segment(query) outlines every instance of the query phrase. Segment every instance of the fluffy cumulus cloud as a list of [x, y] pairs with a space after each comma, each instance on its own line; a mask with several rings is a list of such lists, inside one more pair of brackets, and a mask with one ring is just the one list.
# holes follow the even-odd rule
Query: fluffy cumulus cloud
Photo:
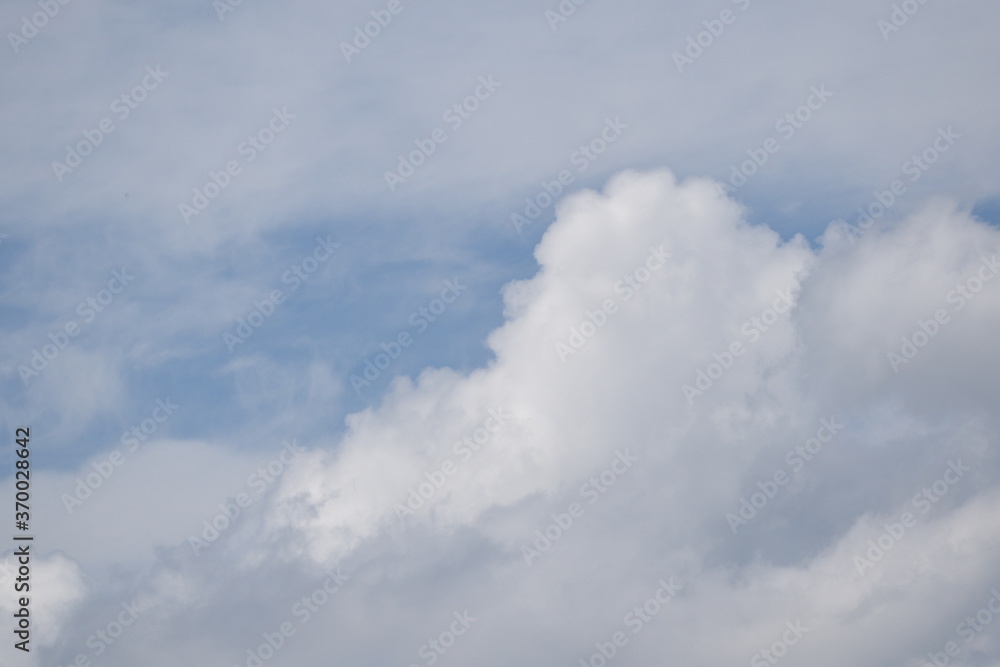
[[[154, 436], [77, 511], [88, 530], [64, 528], [63, 552], [45, 555], [52, 592], [39, 593], [39, 652], [44, 664], [167, 665], [551, 665], [751, 664], [900, 666], [997, 664], [1000, 599], [997, 427], [1000, 232], [949, 200], [933, 200], [904, 219], [858, 227], [834, 221], [815, 243], [747, 222], [747, 211], [718, 182], [660, 171], [618, 173], [601, 191], [581, 190], [563, 199], [535, 250], [537, 273], [503, 287], [503, 322], [488, 335], [490, 362], [467, 373], [441, 367], [395, 378], [380, 403], [350, 415], [341, 436], [271, 442], [254, 458], [231, 446]], [[181, 497], [165, 531], [145, 532], [139, 519], [151, 509], [128, 505], [139, 483], [149, 499]], [[90, 462], [74, 471], [42, 474], [36, 484], [55, 499], [97, 468]], [[120, 551], [103, 542], [116, 523], [132, 525]], [[64, 521], [66, 507], [53, 501], [43, 518]], [[99, 638], [128, 619], [120, 638]]]
[[[0, 664], [68, 667], [556, 665], [832, 665], [997, 667], [1000, 656], [996, 334], [999, 316], [996, 3], [845, 0], [835, 4], [726, 0], [713, 7], [674, 0], [459, 2], [183, 0], [172, 4], [22, 0], [1, 4], [0, 195], [0, 434], [30, 426], [30, 591], [10, 538], [0, 544]], [[32, 653], [12, 647], [20, 593], [31, 593]], [[0, 448], [0, 499], [18, 492], [14, 451]]]

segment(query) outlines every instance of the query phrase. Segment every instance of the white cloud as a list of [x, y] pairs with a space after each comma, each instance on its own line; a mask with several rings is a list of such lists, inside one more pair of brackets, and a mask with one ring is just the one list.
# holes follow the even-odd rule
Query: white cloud
[[[413, 661], [421, 645], [453, 611], [468, 608], [482, 619], [448, 659], [482, 664], [541, 664], [585, 658], [622, 627], [628, 610], [654, 595], [658, 579], [674, 576], [684, 591], [622, 649], [618, 664], [647, 664], [668, 653], [690, 664], [744, 663], [781, 640], [788, 621], [809, 628], [799, 643], [787, 646], [788, 664], [899, 664], [945, 645], [963, 614], [984, 604], [999, 575], [992, 558], [1000, 530], [989, 514], [996, 501], [995, 416], [990, 410], [997, 364], [987, 332], [1000, 324], [996, 285], [988, 282], [905, 367], [895, 374], [885, 356], [916, 320], [947, 306], [947, 292], [999, 249], [1000, 233], [950, 206], [934, 203], [901, 223], [872, 230], [852, 246], [831, 230], [815, 250], [799, 237], [784, 241], [767, 227], [746, 225], [741, 208], [708, 179], [679, 182], [667, 171], [619, 174], [602, 193], [586, 191], [568, 197], [537, 249], [538, 275], [505, 288], [507, 321], [489, 337], [496, 360], [469, 375], [431, 368], [415, 379], [399, 378], [380, 406], [352, 415], [337, 447], [317, 446], [294, 463], [241, 527], [224, 535], [209, 558], [161, 557], [146, 593], [175, 605], [227, 562], [238, 568], [215, 582], [198, 605], [210, 615], [240, 588], [264, 614], [251, 631], [226, 630], [226, 641], [250, 645], [282, 615], [286, 593], [265, 595], [267, 572], [282, 572], [289, 592], [316, 587], [309, 574], [339, 564], [352, 572], [352, 584], [323, 615], [325, 632], [304, 628], [272, 664], [296, 664], [334, 644], [349, 659]], [[779, 469], [789, 478], [735, 536], [725, 518]], [[859, 574], [854, 559], [906, 510], [917, 517], [881, 560]], [[578, 351], [562, 360], [555, 347], [609, 298], [618, 306]], [[824, 418], [843, 426], [807, 466], [791, 467], [785, 454], [815, 435]], [[922, 513], [913, 496], [932, 486], [952, 459], [972, 468]], [[714, 363], [729, 367], [690, 403], [681, 388]], [[425, 504], [402, 522], [394, 508], [424, 482]], [[506, 422], [473, 453], [470, 446], [492, 411]], [[637, 271], [661, 245], [670, 256], [656, 270]], [[791, 312], [779, 312], [781, 289], [793, 295]], [[620, 451], [637, 460], [626, 470], [614, 462]], [[724, 360], [734, 341], [743, 343], [743, 354]], [[522, 547], [538, 551], [528, 566]], [[972, 383], [956, 397], [957, 381]], [[145, 641], [167, 641], [153, 630]], [[974, 640], [987, 647], [988, 631]]]
[[[150, 608], [100, 660], [110, 665], [236, 664], [339, 564], [352, 580], [267, 665], [325, 665], [331, 652], [348, 664], [425, 664], [421, 648], [465, 608], [479, 619], [440, 664], [579, 664], [622, 627], [625, 614], [673, 576], [684, 589], [615, 655], [614, 665], [748, 663], [800, 618], [811, 628], [780, 664], [924, 666], [996, 587], [997, 416], [998, 230], [968, 214], [997, 195], [995, 2], [927, 3], [886, 40], [878, 27], [893, 4], [848, 0], [828, 7], [778, 1], [725, 3], [739, 16], [680, 74], [671, 56], [721, 11], [690, 3], [588, 2], [553, 32], [544, 13], [559, 2], [409, 4], [368, 48], [346, 63], [339, 45], [386, 3], [241, 3], [221, 20], [210, 0], [141, 6], [98, 0], [68, 4], [14, 54], [5, 38], [0, 179], [5, 360], [0, 422], [33, 425], [33, 517], [40, 527], [38, 639], [44, 664], [68, 664], [134, 597]], [[348, 380], [439, 286], [459, 274], [469, 293], [359, 397]], [[343, 247], [232, 355], [221, 339], [304, 258], [320, 233]], [[119, 433], [148, 417], [155, 399], [169, 397], [183, 406], [70, 516], [60, 497], [120, 445]], [[862, 577], [852, 559], [957, 459], [972, 468]], [[276, 106], [296, 116], [189, 226], [178, 211], [268, 120]], [[51, 167], [147, 73], [147, 65], [169, 73], [72, 173], [58, 181]], [[711, 178], [722, 179], [780, 132], [777, 122], [818, 88], [832, 93], [729, 200]], [[566, 168], [573, 178], [565, 197], [517, 235], [509, 218]], [[437, 127], [449, 127], [447, 140], [393, 193], [383, 173]], [[194, 554], [187, 538], [243, 490], [254, 500], [205, 552]], [[27, 387], [16, 370], [71, 320], [87, 325]], [[455, 132], [441, 115], [485, 75], [502, 84]], [[125, 265], [136, 280], [91, 322], [77, 309]], [[951, 664], [978, 666], [1000, 654], [993, 626], [965, 642]], [[572, 158], [609, 117], [628, 128], [584, 169]], [[905, 189], [873, 227], [856, 237], [856, 209], [884, 199], [895, 178]], [[308, 448], [261, 489], [249, 477], [273, 462], [286, 437]], [[914, 179], [913, 161], [946, 127], [959, 137]], [[785, 480], [735, 535], [726, 518], [780, 479]], [[38, 4], [0, 5], [0, 23], [15, 31]], [[621, 172], [600, 192], [590, 190], [623, 168], [667, 164], [676, 172]], [[823, 421], [844, 425], [805, 460]]]
[[[19, 543], [18, 550], [27, 544], [29, 573], [20, 572], [25, 557], [17, 555], [16, 550], [7, 550], [0, 559], [0, 584], [2, 591], [0, 598], [0, 609], [5, 619], [13, 619], [15, 613], [21, 613], [24, 608], [21, 603], [22, 598], [28, 598], [29, 641], [25, 644], [27, 652], [14, 648], [14, 641], [23, 641], [23, 637], [3, 642], [0, 654], [5, 664], [34, 665], [43, 665], [38, 659], [39, 650], [53, 647], [87, 593], [82, 572], [78, 564], [61, 554], [39, 555], [40, 543]], [[15, 592], [15, 584], [28, 587]]]

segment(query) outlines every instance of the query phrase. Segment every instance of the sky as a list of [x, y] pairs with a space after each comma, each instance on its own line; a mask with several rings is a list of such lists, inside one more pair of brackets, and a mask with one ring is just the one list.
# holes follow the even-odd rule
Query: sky
[[[996, 4], [981, 0], [808, 3], [719, 0], [711, 3], [575, 0], [506, 3], [204, 0], [172, 2], [7, 0], [0, 5], [0, 337], [0, 495], [12, 516], [27, 449], [30, 525], [0, 536], [1, 667], [313, 667], [762, 665], [1000, 667], [1000, 484], [997, 329], [1000, 324], [1000, 148]], [[18, 581], [23, 536], [31, 535], [28, 591]], [[23, 608], [30, 612], [27, 645], [13, 631]]]

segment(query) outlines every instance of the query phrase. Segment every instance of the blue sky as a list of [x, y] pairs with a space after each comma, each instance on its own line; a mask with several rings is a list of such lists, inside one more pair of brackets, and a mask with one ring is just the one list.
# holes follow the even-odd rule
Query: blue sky
[[[1000, 246], [996, 6], [980, 0], [804, 4], [785, 1], [461, 3], [186, 0], [170, 4], [15, 0], [1, 6], [0, 195], [0, 430], [31, 425], [39, 590], [33, 652], [0, 648], [0, 665], [65, 665], [83, 657], [106, 665], [250, 665], [263, 637], [289, 619], [296, 630], [263, 663], [319, 666], [333, 648], [351, 665], [507, 664], [588, 664], [634, 605], [655, 596], [661, 579], [684, 584], [648, 633], [636, 632], [615, 654], [619, 665], [760, 663], [798, 618], [814, 630], [785, 649], [784, 664], [923, 665], [954, 639], [957, 666], [997, 664], [1000, 647], [990, 624], [967, 641], [954, 625], [985, 603], [997, 581], [996, 332], [1000, 303], [991, 261]], [[785, 456], [831, 418], [845, 424], [814, 461], [796, 470]], [[920, 519], [870, 568], [854, 558], [907, 510]], [[87, 640], [133, 599], [147, 610], [98, 656]], [[479, 619], [444, 652], [425, 646], [466, 609]], [[248, 503], [203, 551], [194, 539], [243, 493]], [[781, 488], [737, 530], [730, 517], [768, 481]], [[576, 502], [582, 512], [548, 550], [530, 546]], [[308, 620], [290, 615], [294, 600], [317, 589], [331, 596]], [[14, 451], [0, 451], [0, 498], [14, 494]], [[402, 521], [399, 507], [424, 483], [435, 488], [415, 516]], [[926, 515], [913, 495], [948, 474], [944, 489]], [[78, 490], [117, 451], [124, 459], [82, 499]], [[467, 461], [455, 446], [477, 431], [489, 441]], [[591, 506], [580, 485], [614, 477]], [[351, 577], [334, 593], [321, 586], [339, 567]], [[251, 475], [270, 464], [281, 471], [258, 490]], [[0, 609], [15, 605], [2, 568]], [[486, 436], [489, 410], [511, 415]], [[632, 468], [613, 463], [625, 447], [639, 458]], [[788, 313], [775, 306], [779, 290], [794, 296]], [[859, 226], [858, 210], [878, 211], [871, 227]], [[136, 428], [142, 444], [130, 450], [124, 434]], [[958, 458], [975, 466], [952, 482]], [[387, 367], [359, 383], [384, 354]], [[231, 343], [245, 320], [253, 335]], [[625, 277], [643, 286], [626, 297]]]

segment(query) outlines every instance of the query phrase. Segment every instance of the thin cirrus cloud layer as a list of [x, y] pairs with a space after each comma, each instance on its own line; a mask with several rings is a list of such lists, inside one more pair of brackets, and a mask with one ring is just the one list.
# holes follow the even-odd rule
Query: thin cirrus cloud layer
[[[708, 6], [672, 2], [346, 3], [185, 0], [171, 5], [21, 1], [2, 6], [0, 167], [0, 381], [3, 433], [32, 426], [35, 650], [28, 656], [0, 646], [0, 665], [359, 665], [740, 664], [993, 665], [1000, 658], [993, 616], [1000, 607], [996, 508], [997, 171], [995, 5], [983, 2], [846, 2], [834, 6], [731, 0]], [[17, 561], [0, 546], [0, 610], [12, 619]], [[0, 454], [0, 495], [14, 496], [13, 453]]]

